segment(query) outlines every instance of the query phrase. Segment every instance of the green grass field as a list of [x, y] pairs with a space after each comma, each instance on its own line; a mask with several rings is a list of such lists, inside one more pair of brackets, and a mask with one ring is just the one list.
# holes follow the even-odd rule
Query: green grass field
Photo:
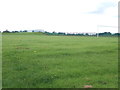
[[70, 36], [49, 36], [37, 33], [20, 33], [16, 34], [3, 34], [2, 38], [3, 50], [2, 54], [2, 58], [3, 66], [2, 64], [3, 72], [3, 88], [82, 88], [86, 85], [92, 85], [94, 89], [95, 88], [117, 88], [118, 86], [118, 38], [116, 37], [98, 37], [100, 38], [92, 37]]

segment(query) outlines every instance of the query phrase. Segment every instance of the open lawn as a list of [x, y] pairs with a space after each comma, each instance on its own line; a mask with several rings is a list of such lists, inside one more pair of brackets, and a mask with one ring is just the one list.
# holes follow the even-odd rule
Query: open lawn
[[116, 37], [103, 37], [95, 38], [97, 37], [65, 36], [49, 36], [37, 33], [19, 33], [17, 34], [3, 34], [2, 38], [3, 50], [2, 54], [3, 70], [3, 88], [82, 88], [86, 85], [92, 85], [93, 88], [117, 88], [118, 86], [118, 38]]

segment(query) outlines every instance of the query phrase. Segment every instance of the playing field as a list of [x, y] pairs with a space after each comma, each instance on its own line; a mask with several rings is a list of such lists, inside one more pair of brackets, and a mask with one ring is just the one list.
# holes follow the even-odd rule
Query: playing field
[[118, 38], [116, 37], [98, 37], [100, 38], [92, 37], [70, 36], [50, 36], [44, 35], [37, 33], [19, 33], [17, 34], [3, 34], [2, 38], [3, 50], [2, 54], [2, 58], [3, 66], [2, 64], [3, 72], [3, 88], [82, 88], [86, 85], [90, 85], [94, 88], [117, 88], [118, 86]]

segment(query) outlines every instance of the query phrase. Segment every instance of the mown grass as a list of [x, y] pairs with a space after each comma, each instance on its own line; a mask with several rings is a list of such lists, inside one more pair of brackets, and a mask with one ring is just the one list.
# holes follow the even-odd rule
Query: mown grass
[[70, 36], [51, 36], [35, 34], [36, 33], [33, 34], [18, 34], [20, 35], [12, 34], [3, 34], [3, 58], [2, 56], [3, 62], [3, 88], [82, 88], [86, 85], [92, 85], [94, 89], [95, 88], [117, 88], [118, 86], [118, 41], [117, 37], [102, 37], [98, 38], [94, 37], [90, 37]]

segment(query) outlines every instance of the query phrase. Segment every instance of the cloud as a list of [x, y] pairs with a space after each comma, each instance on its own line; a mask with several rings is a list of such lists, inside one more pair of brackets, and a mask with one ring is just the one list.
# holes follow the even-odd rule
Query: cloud
[[116, 7], [118, 5], [114, 2], [104, 2], [100, 4], [95, 11], [87, 12], [90, 14], [103, 14], [104, 13], [106, 9], [113, 7]]

